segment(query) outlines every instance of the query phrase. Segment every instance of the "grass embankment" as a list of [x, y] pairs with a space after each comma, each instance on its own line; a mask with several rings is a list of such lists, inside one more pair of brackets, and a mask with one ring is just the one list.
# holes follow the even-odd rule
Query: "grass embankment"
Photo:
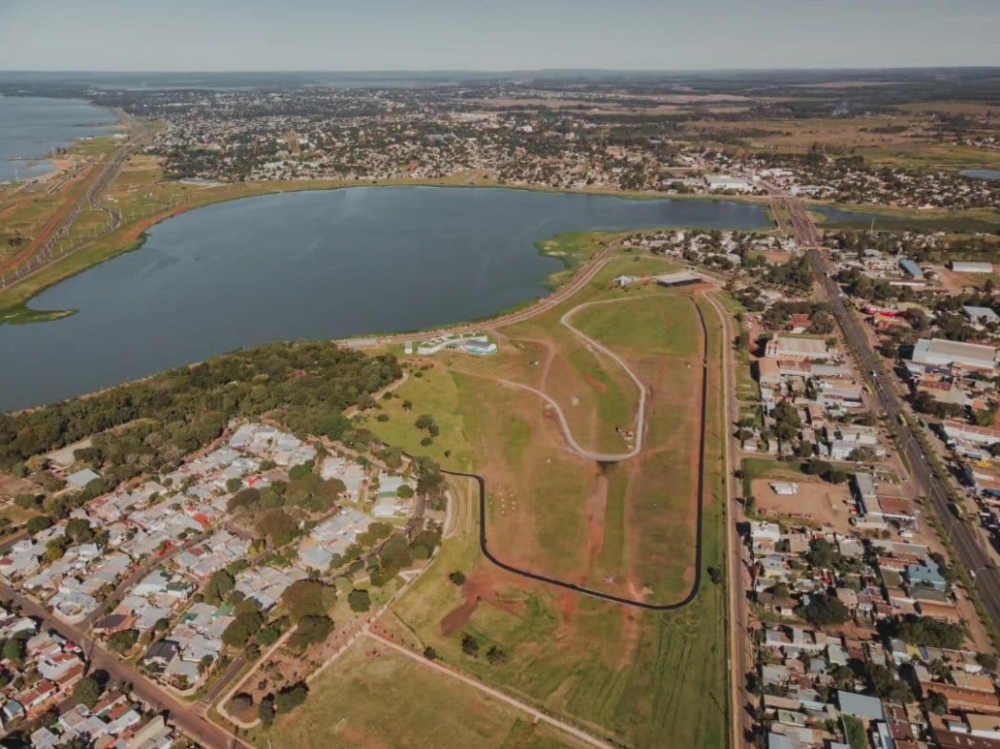
[[[446, 540], [433, 567], [394, 606], [395, 621], [419, 651], [429, 644], [450, 664], [550, 712], [632, 747], [683, 745], [696, 749], [725, 746], [727, 730], [724, 588], [709, 583], [708, 567], [724, 568], [723, 517], [725, 498], [722, 447], [725, 431], [722, 412], [722, 334], [711, 308], [707, 308], [711, 351], [707, 498], [702, 539], [702, 588], [689, 607], [666, 613], [646, 613], [541, 585], [499, 571], [482, 557], [478, 544], [478, 497], [472, 482], [456, 481], [458, 504], [455, 535]], [[492, 381], [437, 366], [402, 386], [384, 408], [390, 421], [367, 423], [377, 433], [421, 452], [414, 418], [425, 411], [422, 392], [431, 392], [442, 434], [430, 449], [449, 448], [445, 466], [501, 476], [503, 484], [491, 480], [490, 525], [505, 520], [531, 538], [506, 537], [528, 557], [545, 551], [543, 562], [561, 556], [569, 560], [558, 567], [575, 570], [588, 554], [579, 541], [586, 536], [588, 494], [595, 475], [567, 458], [550, 420], [538, 421], [539, 404], [529, 393], [501, 388]], [[691, 304], [659, 289], [646, 301], [637, 290], [617, 293], [633, 302], [606, 306], [616, 317], [581, 316], [580, 327], [597, 336], [620, 336], [623, 357], [648, 344], [653, 348], [636, 366], [646, 372], [675, 353], [688, 350], [693, 338], [685, 325], [653, 326], [668, 310], [689, 320]], [[604, 530], [605, 554], [616, 555], [630, 543], [623, 537], [644, 530], [641, 522], [623, 512], [623, 500], [631, 491], [657, 503], [673, 497], [671, 476], [652, 474], [646, 489], [635, 491], [635, 477], [624, 471], [610, 471]], [[476, 636], [482, 654], [493, 644], [506, 650], [507, 662], [496, 665], [462, 654], [462, 633]], [[657, 414], [649, 444], [670, 437], [671, 426]], [[598, 282], [580, 294], [571, 305], [607, 292]], [[463, 607], [467, 615], [445, 632], [441, 620]], [[464, 589], [453, 585], [446, 575], [460, 569], [470, 578]], [[491, 549], [503, 558], [509, 554], [491, 534]], [[636, 314], [645, 322], [633, 330], [624, 322]], [[659, 548], [651, 553], [676, 555], [675, 548]], [[411, 398], [413, 410], [403, 412], [401, 403]], [[668, 385], [671, 370], [660, 370]], [[550, 542], [557, 550], [551, 555], [544, 545]]]

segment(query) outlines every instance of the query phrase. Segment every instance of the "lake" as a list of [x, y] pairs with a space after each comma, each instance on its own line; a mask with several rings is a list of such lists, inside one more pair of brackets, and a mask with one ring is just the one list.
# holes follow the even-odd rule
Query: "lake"
[[1000, 180], [1000, 171], [987, 169], [977, 169], [973, 170], [962, 170], [959, 175], [971, 178], [989, 180]]
[[27, 97], [0, 97], [0, 183], [18, 179], [27, 180], [52, 172], [53, 166], [44, 159], [57, 148], [66, 148], [81, 138], [108, 135], [111, 131], [108, 126], [116, 124], [116, 117], [112, 112], [80, 100]]
[[374, 187], [271, 195], [209, 206], [171, 219], [149, 230], [146, 246], [91, 269], [43, 292], [30, 303], [33, 309], [76, 309], [78, 314], [54, 322], [0, 326], [0, 412], [68, 398], [232, 350], [287, 338], [329, 339], [431, 327], [486, 317], [545, 295], [544, 281], [563, 266], [558, 259], [539, 255], [535, 244], [563, 232], [668, 227], [770, 229], [763, 206], [710, 200], [627, 200], [614, 197], [473, 188]]

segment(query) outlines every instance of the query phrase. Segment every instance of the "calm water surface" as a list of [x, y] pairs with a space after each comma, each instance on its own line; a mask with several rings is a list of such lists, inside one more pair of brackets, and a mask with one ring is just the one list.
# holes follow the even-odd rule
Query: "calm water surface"
[[1000, 180], [1000, 171], [987, 169], [978, 169], [974, 170], [965, 170], [960, 172], [960, 175], [963, 176], [977, 179], [994, 180]]
[[116, 116], [110, 111], [79, 100], [26, 97], [0, 97], [0, 183], [19, 179], [26, 180], [51, 172], [54, 167], [43, 159], [57, 148], [70, 146], [79, 138], [106, 135], [111, 131], [107, 126], [116, 123]]
[[22, 326], [0, 325], [0, 412], [67, 398], [238, 348], [284, 339], [327, 339], [430, 327], [481, 318], [545, 295], [544, 280], [563, 266], [559, 260], [539, 255], [535, 244], [562, 232], [672, 227], [770, 229], [762, 207], [729, 202], [690, 200], [632, 201], [609, 197], [488, 189], [408, 188], [355, 188], [335, 191], [274, 195], [215, 205], [188, 213], [153, 228], [143, 249], [117, 258], [43, 292], [30, 305], [37, 309], [76, 309], [79, 314], [57, 321]]

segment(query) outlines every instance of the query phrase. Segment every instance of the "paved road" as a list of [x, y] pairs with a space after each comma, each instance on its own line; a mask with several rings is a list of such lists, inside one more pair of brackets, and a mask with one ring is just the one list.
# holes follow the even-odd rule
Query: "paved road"
[[529, 705], [435, 661], [430, 660], [374, 632], [366, 631], [365, 634], [380, 644], [416, 661], [425, 667], [446, 675], [486, 694], [492, 698], [512, 706], [531, 715], [534, 719], [548, 724], [598, 749], [615, 749], [614, 745], [597, 738], [574, 726], [551, 716]]
[[732, 465], [732, 458], [738, 446], [732, 428], [739, 420], [739, 403], [737, 398], [734, 375], [737, 364], [733, 352], [733, 343], [736, 337], [731, 315], [711, 293], [705, 297], [715, 309], [723, 323], [725, 342], [725, 358], [723, 362], [726, 423], [730, 436], [725, 442], [725, 462], [727, 497], [726, 529], [729, 552], [727, 556], [730, 585], [729, 595], [730, 613], [729, 626], [730, 644], [729, 648], [730, 668], [732, 747], [745, 747], [747, 743], [745, 738], [753, 728], [753, 716], [750, 711], [754, 701], [747, 687], [746, 676], [752, 668], [752, 644], [749, 633], [747, 588], [745, 574], [744, 545], [736, 527], [745, 521], [743, 506], [737, 499], [743, 492]]
[[122, 125], [132, 128], [132, 136], [115, 151], [111, 160], [106, 164], [75, 205], [61, 207], [51, 225], [44, 229], [35, 243], [25, 251], [0, 268], [0, 289], [8, 287], [50, 265], [69, 256], [90, 242], [85, 242], [58, 256], [53, 255], [58, 241], [67, 235], [82, 212], [88, 207], [107, 211], [111, 217], [111, 227], [102, 233], [102, 237], [121, 226], [121, 216], [116, 212], [106, 208], [101, 201], [117, 178], [127, 158], [148, 140], [148, 131], [119, 109], [119, 117]]
[[91, 670], [102, 670], [108, 673], [112, 682], [118, 681], [130, 683], [135, 694], [155, 710], [167, 713], [169, 719], [185, 733], [210, 749], [251, 749], [222, 728], [197, 714], [189, 703], [182, 701], [130, 666], [118, 660], [79, 627], [59, 620], [35, 602], [8, 585], [0, 583], [0, 596], [15, 601], [20, 607], [23, 615], [41, 620], [46, 628], [50, 628], [82, 647], [88, 655]]
[[933, 506], [961, 562], [972, 575], [988, 615], [996, 627], [1000, 629], [1000, 576], [982, 539], [969, 524], [958, 520], [950, 510], [947, 477], [940, 475], [927, 459], [910, 421], [905, 419], [904, 405], [894, 386], [893, 376], [884, 367], [872, 348], [859, 319], [845, 301], [845, 296], [832, 277], [835, 267], [819, 252], [820, 237], [815, 225], [801, 204], [786, 194], [775, 191], [786, 206], [801, 244], [808, 249], [808, 256], [820, 280], [821, 294], [829, 300], [846, 338], [854, 351], [856, 363], [871, 380], [880, 410], [889, 417], [888, 428], [895, 433], [901, 450], [909, 463], [911, 476]]

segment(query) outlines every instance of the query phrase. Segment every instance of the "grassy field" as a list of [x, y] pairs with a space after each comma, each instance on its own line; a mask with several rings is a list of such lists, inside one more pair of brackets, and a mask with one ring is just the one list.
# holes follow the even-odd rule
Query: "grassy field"
[[[719, 397], [710, 400], [707, 497], [702, 540], [701, 590], [688, 607], [665, 613], [644, 612], [537, 584], [498, 569], [482, 557], [478, 544], [477, 492], [472, 481], [456, 480], [456, 533], [446, 540], [432, 568], [394, 606], [391, 621], [417, 651], [432, 645], [446, 662], [527, 701], [632, 748], [681, 744], [697, 749], [726, 745], [725, 590], [708, 582], [708, 567], [724, 568], [722, 522], [724, 495], [721, 447], [725, 433]], [[451, 456], [440, 454], [446, 467], [490, 474], [489, 548], [504, 559], [511, 553], [492, 532], [505, 518], [524, 557], [539, 553], [558, 569], [579, 569], [594, 482], [606, 481], [603, 541], [588, 582], [617, 567], [631, 546], [650, 558], [663, 554], [674, 571], [674, 589], [662, 587], [654, 593], [682, 596], [691, 582], [676, 570], [691, 565], [693, 545], [689, 526], [686, 550], [653, 533], [645, 546], [629, 541], [629, 533], [661, 520], [657, 515], [671, 512], [675, 492], [663, 488], [694, 477], [676, 478], [667, 452], [654, 461], [671, 473], [650, 465], [637, 470], [618, 465], [603, 474], [559, 450], [559, 435], [551, 421], [537, 418], [539, 405], [528, 393], [499, 387], [488, 379], [436, 366], [417, 381], [411, 378], [384, 408], [390, 421], [368, 423], [382, 437], [397, 435], [410, 446], [417, 436], [411, 422], [423, 411], [420, 392], [426, 391], [449, 425], [430, 449], [448, 444]], [[578, 327], [612, 346], [646, 377], [661, 376], [653, 389], [690, 402], [696, 367], [688, 370], [684, 357], [700, 347], [700, 335], [689, 329], [696, 316], [692, 302], [664, 289], [609, 292], [607, 281], [633, 260], [619, 257], [570, 306], [614, 293], [630, 301], [579, 312]], [[669, 450], [692, 440], [678, 410], [664, 405], [650, 429], [650, 445]], [[711, 308], [701, 302], [709, 324], [710, 392], [721, 393], [721, 328]], [[467, 633], [477, 638], [482, 653], [493, 644], [507, 651], [507, 662], [498, 665], [462, 654], [461, 637]], [[462, 588], [450, 583], [447, 574], [460, 569], [469, 578]], [[637, 500], [651, 515], [629, 516], [628, 504]], [[413, 410], [402, 412], [401, 401], [412, 398]], [[550, 472], [558, 479], [547, 485], [543, 474]], [[666, 316], [677, 324], [657, 325]], [[652, 270], [645, 259], [634, 266]], [[519, 527], [510, 517], [523, 516]], [[675, 362], [673, 371], [661, 362]]]
[[293, 713], [278, 717], [270, 732], [258, 729], [244, 736], [262, 749], [272, 745], [287, 749], [383, 748], [446, 749], [547, 749], [576, 748], [587, 746], [546, 723], [535, 725], [527, 714], [428, 668], [367, 638], [354, 643], [334, 667], [327, 670], [313, 682], [308, 700]]

